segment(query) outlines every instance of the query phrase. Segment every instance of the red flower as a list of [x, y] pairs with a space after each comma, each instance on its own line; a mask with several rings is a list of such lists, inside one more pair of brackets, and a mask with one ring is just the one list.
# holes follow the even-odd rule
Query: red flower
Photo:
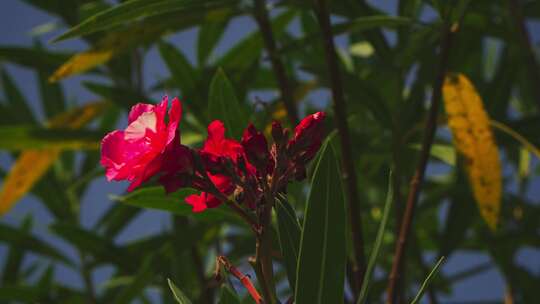
[[106, 135], [102, 141], [101, 152], [101, 164], [106, 168], [106, 176], [108, 180], [126, 180], [131, 181], [128, 191], [132, 190], [159, 172], [164, 165], [167, 151], [171, 151], [171, 145], [179, 144], [179, 135], [177, 129], [181, 116], [181, 105], [177, 98], [173, 99], [167, 125], [164, 121], [168, 103], [168, 98], [164, 97], [161, 103], [157, 105], [139, 103], [132, 108], [128, 117], [129, 126], [123, 131], [117, 130]]
[[268, 144], [266, 139], [262, 133], [256, 130], [252, 123], [248, 125], [243, 134], [242, 141], [242, 145], [244, 149], [248, 161], [256, 167], [260, 174], [266, 174], [272, 171], [272, 165], [270, 161], [270, 153], [268, 149]]
[[[223, 202], [219, 198], [207, 192], [202, 192], [198, 195], [196, 194], [186, 197], [185, 201], [189, 204], [193, 206], [192, 212], [201, 212], [208, 208], [213, 208], [218, 206]], [[225, 195], [231, 194], [234, 190], [234, 186], [231, 182], [229, 178], [221, 175], [214, 175], [208, 174], [211, 181], [214, 185], [216, 189], [220, 192]]]
[[[231, 195], [235, 188], [229, 176], [225, 175], [225, 171], [223, 167], [225, 161], [229, 160], [235, 165], [239, 157], [244, 153], [241, 144], [234, 140], [225, 138], [225, 127], [221, 121], [215, 119], [208, 127], [208, 137], [199, 153], [204, 163], [206, 172], [202, 174], [207, 174], [215, 189], [225, 196]], [[222, 202], [222, 200], [209, 193], [211, 189], [200, 189], [207, 190], [199, 195], [192, 195], [186, 198], [186, 202], [193, 206], [193, 212], [199, 212], [208, 208], [218, 207]]]

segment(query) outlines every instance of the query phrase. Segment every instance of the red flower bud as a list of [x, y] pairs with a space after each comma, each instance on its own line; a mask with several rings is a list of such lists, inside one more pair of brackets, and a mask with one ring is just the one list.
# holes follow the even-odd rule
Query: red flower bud
[[262, 174], [266, 174], [268, 171], [268, 166], [270, 158], [270, 153], [268, 147], [267, 140], [261, 132], [257, 131], [255, 127], [251, 124], [244, 131], [241, 143], [244, 149], [248, 161], [256, 167]]
[[293, 158], [302, 162], [306, 162], [313, 158], [320, 147], [321, 146], [324, 128], [323, 127], [323, 121], [325, 117], [325, 112], [318, 112], [304, 118], [296, 127], [294, 137], [289, 141], [288, 146], [289, 155]]

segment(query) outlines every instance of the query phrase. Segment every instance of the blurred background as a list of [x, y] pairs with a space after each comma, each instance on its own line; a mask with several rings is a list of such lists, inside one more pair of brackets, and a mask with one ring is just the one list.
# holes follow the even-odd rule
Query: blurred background
[[[106, 99], [116, 99], [112, 110], [108, 108], [109, 121], [95, 120], [88, 128], [105, 132], [126, 125], [126, 106], [140, 101], [156, 102], [164, 95], [177, 96], [190, 103], [172, 63], [166, 56], [165, 46], [155, 44], [159, 39], [178, 50], [193, 68], [185, 77], [189, 78], [194, 71], [215, 66], [250, 34], [259, 30], [254, 18], [247, 13], [233, 14], [228, 21], [219, 23], [225, 30], [206, 55], [206, 64], [200, 60], [200, 26], [171, 26], [171, 30], [125, 52], [111, 62], [80, 75], [70, 75], [53, 84], [47, 80], [58, 67], [72, 55], [93, 47], [108, 31], [94, 33], [87, 39], [72, 39], [51, 43], [52, 39], [89, 16], [117, 2], [110, 1], [44, 1], [3, 0], [0, 4], [0, 69], [2, 76], [0, 100], [4, 106], [15, 96], [18, 102], [25, 101], [33, 121], [24, 116], [20, 107], [2, 106], [1, 125], [41, 125], [59, 112], [46, 104], [50, 98], [63, 97], [63, 108], [67, 109]], [[66, 152], [33, 189], [0, 218], [0, 267], [2, 274], [1, 300], [6, 300], [11, 296], [6, 286], [38, 286], [42, 284], [59, 285], [48, 300], [76, 298], [69, 290], [84, 290], [88, 279], [98, 295], [120, 290], [134, 280], [134, 272], [119, 272], [114, 260], [102, 262], [92, 251], [81, 254], [86, 246], [103, 246], [103, 237], [117, 248], [131, 247], [150, 251], [157, 250], [157, 236], [169, 235], [178, 225], [167, 211], [135, 208], [119, 211], [111, 195], [123, 195], [127, 185], [119, 182], [107, 183], [96, 161], [96, 150], [88, 152]], [[465, 73], [474, 80], [486, 104], [497, 101], [506, 104], [501, 111], [487, 105], [490, 115], [515, 126], [533, 144], [540, 142], [540, 112], [533, 92], [540, 83], [527, 83], [527, 64], [505, 1], [473, 1], [469, 8], [471, 17], [465, 21], [453, 50], [453, 70]], [[510, 262], [528, 275], [517, 275], [525, 286], [540, 286], [540, 260], [538, 216], [540, 212], [540, 168], [538, 158], [520, 147], [518, 143], [496, 132], [502, 150], [504, 187], [503, 216], [521, 214], [527, 221], [526, 228], [516, 219], [502, 219], [503, 230], [518, 231], [527, 228], [531, 235], [513, 238]], [[455, 244], [441, 272], [443, 277], [436, 292], [439, 303], [502, 303], [509, 289], [508, 280], [495, 258], [488, 242], [497, 242], [496, 238], [481, 236], [489, 233], [479, 220], [473, 223], [462, 214], [451, 219], [465, 230], [453, 236]], [[422, 72], [429, 76], [419, 85], [426, 89], [420, 103], [429, 103], [430, 66], [435, 70], [434, 39], [429, 35], [413, 35], [437, 23], [438, 15], [431, 1], [410, 1], [420, 3], [414, 26], [380, 28], [396, 63], [404, 52], [412, 52], [411, 61], [402, 69], [403, 91], [413, 91]], [[458, 204], [449, 184], [445, 182], [458, 174], [456, 167], [434, 157], [428, 168], [426, 192], [421, 199], [421, 205], [436, 204], [435, 210], [415, 221], [419, 232], [416, 242], [422, 263], [411, 262], [412, 267], [431, 268], [438, 254], [436, 243], [446, 235], [451, 204]], [[368, 125], [374, 121], [373, 116], [360, 114], [367, 107], [352, 105], [351, 122], [356, 123], [366, 115], [370, 119], [353, 127], [359, 162], [358, 172], [365, 198], [372, 201], [363, 212], [368, 219], [380, 209], [377, 191], [384, 192], [386, 173], [391, 158], [385, 150], [367, 166], [365, 157], [385, 145], [373, 140], [361, 141], [374, 133], [388, 140], [391, 130]], [[373, 90], [399, 90], [400, 85], [376, 88], [396, 80], [389, 75], [392, 71], [366, 33], [346, 33], [337, 36], [336, 43], [344, 61], [350, 60], [349, 70]], [[261, 100], [267, 104], [257, 115], [279, 118], [273, 102], [280, 93], [262, 81], [247, 85], [245, 99], [252, 106]], [[307, 56], [317, 56], [313, 46], [296, 45], [294, 50], [283, 55], [300, 84], [318, 78], [316, 70], [300, 58], [305, 47]], [[322, 79], [304, 94], [298, 104], [300, 114], [326, 108], [330, 101], [329, 92]], [[518, 1], [524, 6], [525, 22], [537, 60], [540, 47], [540, 6], [534, 1]], [[143, 282], [143, 296], [133, 296], [136, 301], [158, 303], [165, 301], [159, 279]], [[287, 24], [280, 45], [305, 35], [306, 22], [296, 15]], [[260, 53], [261, 71], [254, 69], [224, 70], [238, 83], [238, 75], [249, 78], [270, 71], [265, 51]], [[398, 16], [399, 1], [371, 0], [362, 5], [390, 16]], [[66, 188], [76, 194], [75, 205], [76, 217], [69, 220], [61, 217]], [[8, 174], [20, 152], [7, 149], [0, 152], [0, 165], [3, 178]], [[189, 123], [187, 134], [195, 145], [204, 133], [198, 123]], [[203, 244], [199, 249], [206, 275], [212, 268], [212, 255]], [[269, 2], [273, 7], [270, 16], [278, 18], [290, 10], [285, 3]], [[448, 129], [441, 125], [437, 134], [439, 143], [448, 145], [452, 140]], [[384, 286], [388, 265], [383, 263], [377, 269], [376, 276]], [[126, 85], [121, 80], [123, 66], [129, 66], [128, 74], [139, 74]], [[391, 257], [393, 239], [390, 235], [382, 255]], [[78, 229], [90, 232], [87, 240], [79, 240], [73, 234]], [[419, 123], [425, 110], [419, 110], [417, 118], [412, 114], [402, 119]], [[462, 204], [475, 205], [469, 193], [457, 199]], [[410, 170], [405, 165], [402, 171], [404, 195]], [[343, 22], [353, 18], [336, 12], [332, 22]], [[388, 94], [374, 92], [387, 100], [387, 107], [398, 107]], [[411, 286], [416, 286], [424, 272], [411, 276]], [[31, 239], [16, 239], [13, 230], [30, 235]], [[179, 255], [185, 264], [193, 264], [193, 258], [188, 255]], [[55, 197], [60, 201], [58, 209], [45, 200]], [[41, 57], [18, 50], [43, 50]], [[239, 8], [249, 7], [250, 1], [240, 1]], [[416, 150], [410, 149], [401, 159], [405, 160]], [[214, 233], [223, 236], [228, 232], [218, 228]], [[20, 293], [43, 292], [21, 288]], [[210, 224], [194, 223], [191, 227], [200, 228]], [[116, 254], [103, 247], [103, 255]], [[411, 50], [410, 44], [417, 44], [420, 51]], [[67, 6], [80, 14], [71, 16]], [[410, 142], [421, 142], [415, 134]], [[69, 260], [75, 266], [67, 266], [63, 259]], [[88, 275], [81, 275], [80, 268], [85, 268]], [[172, 14], [161, 18], [179, 19]], [[111, 225], [114, 216], [122, 219]], [[153, 240], [140, 247], [142, 240]], [[77, 229], [61, 228], [73, 224]], [[477, 214], [474, 208], [464, 212]], [[63, 16], [60, 6], [66, 6]], [[351, 98], [350, 103], [362, 103]]]

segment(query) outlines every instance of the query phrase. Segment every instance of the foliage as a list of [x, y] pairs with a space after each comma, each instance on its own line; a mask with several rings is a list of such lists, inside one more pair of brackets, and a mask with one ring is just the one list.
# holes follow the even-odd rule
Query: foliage
[[[454, 285], [494, 267], [499, 270], [508, 286], [508, 297], [519, 303], [535, 303], [539, 274], [515, 261], [523, 248], [540, 249], [540, 207], [530, 193], [538, 196], [540, 129], [540, 90], [534, 78], [539, 66], [535, 51], [519, 24], [540, 19], [538, 2], [523, 1], [517, 12], [501, 1], [398, 1], [395, 17], [364, 1], [129, 0], [116, 2], [96, 0], [64, 1], [23, 0], [27, 4], [52, 16], [62, 28], [51, 42], [39, 36], [33, 46], [0, 45], [0, 149], [11, 162], [1, 170], [0, 213], [9, 218], [15, 204], [26, 195], [36, 197], [52, 218], [46, 232], [63, 245], [35, 235], [41, 219], [29, 215], [0, 223], [0, 244], [7, 250], [0, 260], [0, 301], [52, 303], [251, 303], [257, 292], [275, 301], [264, 289], [274, 284], [281, 303], [293, 298], [298, 303], [356, 303], [358, 294], [368, 304], [384, 300], [407, 195], [415, 185], [412, 179], [422, 151], [425, 126], [437, 82], [447, 76], [442, 88], [444, 109], [434, 113], [438, 131], [429, 151], [428, 169], [416, 207], [400, 278], [402, 302], [419, 301], [424, 293], [432, 298], [452, 294]], [[226, 204], [197, 213], [183, 199], [196, 193], [190, 188], [168, 194], [153, 180], [130, 193], [111, 193], [109, 202], [96, 202], [92, 194], [105, 183], [98, 150], [101, 137], [124, 123], [127, 112], [137, 102], [155, 103], [166, 94], [181, 97], [183, 108], [181, 143], [193, 148], [202, 147], [207, 125], [217, 118], [224, 122], [228, 138], [239, 139], [250, 121], [270, 139], [273, 119], [295, 132], [290, 106], [302, 114], [326, 111], [325, 140], [302, 181], [290, 182], [286, 191], [275, 198], [265, 241], [257, 242], [253, 226]], [[163, 211], [171, 221], [157, 233], [123, 241], [120, 235], [141, 215], [151, 209]], [[490, 255], [490, 262], [450, 276], [439, 258], [448, 260], [459, 250]], [[329, 68], [328, 33], [336, 37], [337, 69], [347, 116], [339, 117], [341, 109], [327, 93], [336, 88], [336, 73]], [[357, 181], [359, 214], [351, 213], [347, 202], [351, 192], [341, 169], [348, 148]], [[364, 283], [356, 281], [355, 239], [350, 229], [352, 218], [361, 221], [365, 267]], [[35, 73], [40, 101], [27, 101], [26, 84], [15, 82], [10, 72], [13, 65]], [[255, 243], [273, 250], [265, 252], [274, 266], [274, 282], [265, 282], [258, 269]], [[166, 67], [168, 75], [148, 81], [146, 58], [155, 52]], [[91, 225], [83, 224], [87, 210], [81, 207], [82, 200], [106, 204], [107, 210]], [[66, 79], [80, 83], [94, 99], [73, 101], [65, 98]], [[437, 72], [446, 33], [452, 34], [447, 67], [440, 76]], [[81, 276], [82, 286], [75, 286], [54, 274], [61, 266]], [[57, 50], [68, 38], [84, 41], [88, 47], [78, 53]], [[177, 45], [171, 35], [185, 31], [197, 36], [191, 45]], [[327, 32], [321, 26], [321, 3], [329, 5], [332, 23]], [[104, 281], [95, 281], [95, 275], [102, 266], [111, 266], [112, 274]], [[248, 25], [234, 44], [226, 37], [238, 25]], [[230, 263], [220, 271], [220, 256], [226, 256]], [[341, 145], [344, 135], [350, 140], [350, 146]], [[349, 127], [346, 136], [339, 125]]]

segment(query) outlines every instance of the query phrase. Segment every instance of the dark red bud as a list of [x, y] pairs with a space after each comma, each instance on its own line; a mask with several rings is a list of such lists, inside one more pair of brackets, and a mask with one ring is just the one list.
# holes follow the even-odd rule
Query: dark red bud
[[270, 157], [270, 153], [268, 147], [267, 140], [261, 132], [257, 131], [255, 127], [251, 123], [245, 130], [243, 135], [241, 144], [242, 144], [248, 160], [251, 163], [259, 170], [266, 171]]
[[302, 154], [308, 152], [311, 154], [315, 146], [317, 151], [322, 141], [323, 133], [324, 130], [323, 123], [325, 116], [325, 112], [317, 112], [304, 118], [295, 128], [295, 133], [292, 139], [289, 141], [288, 146], [289, 153], [292, 155]]

